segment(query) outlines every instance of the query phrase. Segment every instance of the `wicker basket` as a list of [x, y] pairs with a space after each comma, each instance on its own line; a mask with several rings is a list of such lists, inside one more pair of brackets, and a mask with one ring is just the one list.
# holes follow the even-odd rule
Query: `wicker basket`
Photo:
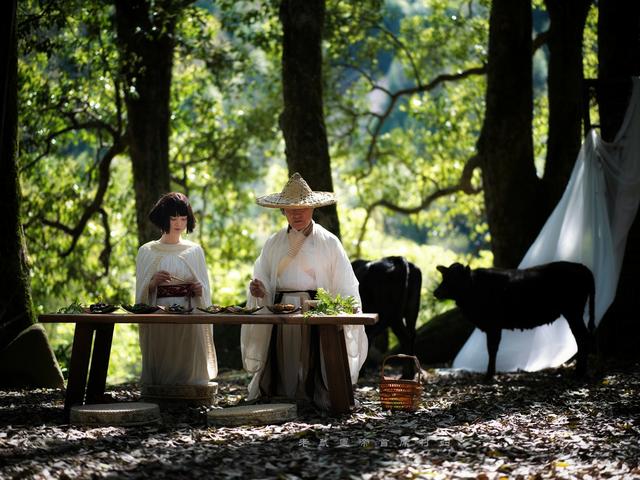
[[[380, 389], [380, 400], [383, 408], [391, 410], [414, 411], [418, 408], [423, 391], [421, 367], [417, 357], [403, 354], [389, 355], [383, 360], [381, 372]], [[396, 379], [386, 378], [384, 374], [384, 368], [387, 361], [394, 358], [405, 359], [414, 361], [418, 372], [418, 380]]]

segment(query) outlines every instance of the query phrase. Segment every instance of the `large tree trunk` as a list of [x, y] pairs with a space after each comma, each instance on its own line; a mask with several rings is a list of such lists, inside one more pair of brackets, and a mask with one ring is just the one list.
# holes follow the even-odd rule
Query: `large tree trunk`
[[545, 201], [548, 209], [546, 213], [550, 212], [560, 199], [570, 176], [582, 142], [582, 130], [581, 125], [583, 76], [582, 55], [582, 41], [585, 23], [591, 0], [544, 0], [550, 19], [550, 25], [547, 43], [550, 53], [548, 69], [549, 126], [546, 163], [544, 174]]
[[[286, 145], [286, 156], [289, 173], [299, 172], [314, 190], [333, 191], [330, 160], [323, 112], [322, 61], [321, 43], [325, 16], [325, 0], [282, 0], [280, 7], [280, 18], [283, 29], [282, 77], [283, 85], [284, 108], [280, 121]], [[340, 237], [340, 231], [336, 208], [332, 205], [315, 211], [316, 220], [330, 231]]]
[[[611, 142], [621, 126], [625, 111], [628, 105], [631, 85], [630, 77], [640, 75], [640, 2], [621, 2], [617, 0], [599, 0], [598, 44], [599, 68], [598, 99], [602, 137]], [[640, 272], [640, 219], [637, 215], [629, 234], [615, 301], [604, 317], [598, 331], [599, 343], [602, 353], [607, 356], [639, 358], [640, 325], [637, 314], [640, 310], [640, 283], [638, 279]]]
[[0, 204], [2, 211], [2, 232], [0, 242], [0, 386], [63, 387], [63, 378], [43, 328], [39, 325], [34, 325], [34, 319], [24, 237], [20, 220], [20, 192], [16, 150], [17, 138], [17, 102], [18, 94], [17, 79], [16, 0], [7, 0], [0, 9], [0, 43], [5, 48], [0, 48], [0, 173]]
[[31, 325], [34, 320], [27, 267], [25, 246], [19, 213], [20, 195], [16, 157], [17, 123], [17, 53], [15, 32], [16, 12], [16, 0], [11, 0], [3, 4], [2, 27], [2, 44], [7, 47], [0, 50], [1, 87], [2, 115], [0, 129], [0, 203], [2, 206], [3, 232], [0, 236], [0, 308], [0, 349], [4, 348], [12, 340], [23, 330]]
[[532, 13], [530, 1], [494, 0], [491, 5], [486, 102], [485, 117], [478, 145], [478, 152], [481, 159], [483, 185], [488, 223], [490, 230], [495, 265], [501, 267], [515, 267], [520, 261], [541, 227], [544, 216], [537, 197], [539, 181], [536, 175], [533, 159], [532, 128], [532, 73], [531, 50]]
[[170, 190], [169, 151], [170, 94], [174, 46], [174, 34], [178, 7], [170, 0], [160, 0], [153, 2], [142, 0], [115, 0], [116, 11], [115, 20], [123, 74], [126, 80], [126, 102], [128, 117], [128, 142], [133, 171], [139, 244], [143, 244], [160, 236], [157, 228], [149, 222], [147, 215], [158, 198]]

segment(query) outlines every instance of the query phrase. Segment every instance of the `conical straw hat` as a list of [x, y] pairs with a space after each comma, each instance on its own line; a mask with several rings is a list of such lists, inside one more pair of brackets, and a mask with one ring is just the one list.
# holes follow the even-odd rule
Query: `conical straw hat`
[[288, 208], [292, 209], [315, 208], [337, 203], [336, 202], [335, 194], [331, 192], [313, 191], [299, 173], [295, 172], [291, 177], [281, 192], [259, 197], [256, 200], [257, 204], [265, 207], [274, 208]]

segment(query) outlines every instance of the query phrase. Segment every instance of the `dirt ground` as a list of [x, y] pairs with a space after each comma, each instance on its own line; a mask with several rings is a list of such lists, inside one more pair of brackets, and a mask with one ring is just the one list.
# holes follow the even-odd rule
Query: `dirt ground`
[[[268, 478], [281, 479], [314, 478], [383, 479], [392, 478], [640, 478], [640, 367], [636, 365], [591, 375], [587, 380], [574, 380], [571, 369], [564, 368], [534, 373], [499, 374], [493, 382], [485, 382], [481, 375], [456, 373], [446, 369], [427, 371], [420, 409], [411, 413], [382, 411], [378, 391], [379, 372], [365, 373], [355, 393], [358, 405], [351, 414], [333, 418], [311, 409], [302, 410], [295, 422], [257, 427], [218, 428], [206, 426], [206, 407], [174, 407], [163, 410], [161, 424], [136, 427], [89, 427], [69, 425], [63, 422], [63, 392], [56, 390], [0, 391], [0, 478], [72, 479], [79, 478]], [[231, 406], [243, 397], [248, 379], [242, 372], [228, 371], [219, 376], [219, 407]], [[136, 401], [140, 395], [137, 385], [110, 386], [109, 390], [117, 401]]]

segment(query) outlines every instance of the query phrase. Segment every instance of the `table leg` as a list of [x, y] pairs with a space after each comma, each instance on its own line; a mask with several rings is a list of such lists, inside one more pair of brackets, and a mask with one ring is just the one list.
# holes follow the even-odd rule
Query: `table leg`
[[64, 412], [65, 418], [68, 422], [71, 407], [76, 404], [82, 404], [84, 400], [85, 389], [94, 328], [91, 324], [76, 323], [70, 362], [68, 379], [65, 400]]
[[96, 331], [89, 373], [86, 396], [86, 403], [100, 403], [104, 402], [104, 395], [111, 347], [114, 327], [114, 324], [100, 324], [95, 327]]
[[351, 381], [346, 353], [346, 347], [344, 339], [344, 333], [335, 325], [321, 325], [319, 327], [322, 352], [326, 369], [329, 394], [331, 405], [331, 410], [337, 414], [348, 413], [354, 403]]
[[342, 352], [341, 356], [343, 361], [343, 369], [346, 374], [346, 382], [349, 401], [350, 407], [355, 405], [353, 386], [351, 381], [351, 377], [349, 365], [345, 339], [344, 332], [341, 328], [338, 332], [338, 343], [340, 348]]

